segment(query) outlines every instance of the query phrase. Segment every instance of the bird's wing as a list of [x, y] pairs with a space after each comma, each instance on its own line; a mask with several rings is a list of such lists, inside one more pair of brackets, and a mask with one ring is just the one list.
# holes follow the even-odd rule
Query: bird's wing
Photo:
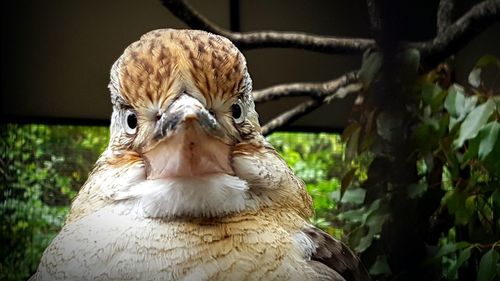
[[311, 266], [318, 272], [322, 274], [329, 274], [332, 280], [343, 280], [338, 277], [339, 273], [346, 281], [367, 281], [371, 280], [368, 273], [356, 254], [351, 251], [344, 243], [335, 239], [323, 231], [315, 227], [311, 226], [302, 231], [314, 242], [315, 249], [311, 257]]

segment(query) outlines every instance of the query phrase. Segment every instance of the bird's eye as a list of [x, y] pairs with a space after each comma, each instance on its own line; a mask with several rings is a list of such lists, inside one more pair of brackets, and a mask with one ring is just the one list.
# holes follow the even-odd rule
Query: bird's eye
[[136, 113], [131, 110], [127, 110], [125, 114], [124, 125], [125, 130], [127, 134], [135, 134], [137, 130], [137, 118]]
[[241, 100], [238, 100], [237, 102], [233, 104], [231, 108], [232, 116], [236, 123], [242, 123], [245, 119], [244, 108], [242, 103]]

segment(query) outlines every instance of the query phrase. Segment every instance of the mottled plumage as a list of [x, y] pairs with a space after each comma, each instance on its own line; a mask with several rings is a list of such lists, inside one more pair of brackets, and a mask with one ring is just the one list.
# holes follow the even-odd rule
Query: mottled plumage
[[112, 67], [110, 88], [113, 107], [109, 146], [96, 163], [95, 167], [73, 203], [64, 227], [46, 250], [32, 280], [368, 280], [367, 275], [358, 259], [345, 245], [312, 226], [307, 219], [312, 215], [311, 200], [304, 186], [262, 135], [251, 93], [251, 82], [244, 57], [231, 42], [222, 37], [201, 31], [164, 29], [149, 32], [138, 41], [130, 45]]

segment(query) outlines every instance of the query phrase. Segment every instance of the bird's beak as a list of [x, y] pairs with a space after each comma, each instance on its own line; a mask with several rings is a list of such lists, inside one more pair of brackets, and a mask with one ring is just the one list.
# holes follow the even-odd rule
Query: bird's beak
[[229, 160], [230, 148], [223, 139], [225, 135], [222, 127], [203, 105], [200, 101], [185, 93], [176, 99], [160, 117], [156, 125], [154, 135], [154, 146], [147, 149], [143, 152], [147, 179], [153, 179], [173, 177], [190, 177], [216, 173], [234, 174]]
[[155, 138], [160, 139], [168, 137], [177, 132], [178, 130], [185, 129], [194, 123], [198, 125], [208, 134], [220, 138], [224, 137], [224, 132], [214, 116], [207, 110], [199, 100], [186, 93], [183, 93], [170, 105], [166, 112], [162, 113], [157, 123], [155, 129]]

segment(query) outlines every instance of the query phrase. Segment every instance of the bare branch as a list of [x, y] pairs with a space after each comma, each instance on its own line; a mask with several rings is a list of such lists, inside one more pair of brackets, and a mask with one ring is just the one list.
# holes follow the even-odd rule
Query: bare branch
[[[330, 37], [301, 33], [267, 31], [240, 33], [228, 31], [211, 22], [182, 0], [162, 0], [163, 5], [169, 9], [172, 13], [191, 27], [195, 29], [200, 29], [225, 36], [241, 49], [265, 48], [269, 47], [296, 48], [331, 54], [360, 54], [365, 50], [376, 46], [375, 41], [371, 39]], [[440, 6], [438, 20], [442, 33], [440, 33], [432, 40], [425, 42], [409, 43], [409, 46], [420, 50], [423, 58], [434, 60], [443, 59], [448, 55], [457, 51], [481, 31], [500, 19], [500, 0], [487, 0], [476, 5], [453, 24], [449, 25], [451, 9], [449, 0], [442, 0]]]
[[452, 14], [454, 6], [454, 0], [441, 0], [439, 3], [437, 15], [437, 24], [438, 36], [442, 35], [451, 24], [452, 22]]
[[[318, 89], [313, 89], [314, 94], [312, 99], [304, 102], [272, 119], [262, 127], [262, 134], [267, 135], [275, 131], [284, 126], [289, 124], [311, 112], [324, 104], [328, 103], [332, 100], [338, 98], [343, 98], [350, 93], [359, 92], [362, 88], [362, 83], [359, 82], [356, 73], [352, 72], [345, 75], [335, 80], [329, 81], [322, 84], [335, 84], [336, 81], [336, 87], [328, 86], [332, 88], [327, 92], [318, 93], [316, 90], [323, 87], [318, 84], [317, 83]], [[286, 87], [286, 85], [281, 85], [282, 87]], [[275, 88], [273, 87], [269, 89]]]
[[260, 103], [279, 99], [283, 97], [288, 97], [307, 96], [313, 98], [321, 98], [335, 92], [341, 87], [358, 80], [358, 76], [357, 72], [350, 72], [336, 79], [321, 83], [297, 83], [277, 85], [264, 89], [252, 92], [256, 103]]
[[185, 2], [181, 0], [161, 0], [162, 4], [174, 14], [178, 18], [188, 25], [190, 27], [194, 29], [198, 29], [225, 36], [225, 37], [230, 38], [232, 33], [218, 26], [210, 21]]
[[360, 54], [366, 49], [375, 47], [375, 43], [373, 39], [350, 38], [345, 38], [321, 36], [314, 35], [303, 33], [289, 33], [270, 31], [263, 31], [261, 32], [254, 32], [233, 34], [233, 38], [230, 38], [238, 47], [243, 49], [264, 48], [272, 47], [287, 48], [295, 48], [319, 52], [331, 54]]
[[322, 101], [318, 99], [311, 99], [313, 100], [306, 101], [276, 117], [270, 121], [265, 124], [262, 128], [262, 134], [267, 135], [292, 122], [309, 113], [322, 105]]
[[429, 61], [439, 61], [458, 51], [474, 37], [492, 24], [500, 21], [500, 0], [487, 0], [475, 5], [466, 13], [451, 25], [444, 29], [442, 33], [438, 34], [433, 40], [419, 43], [410, 43], [409, 46], [418, 49], [420, 52], [422, 57]]
[[164, 6], [169, 9], [172, 13], [192, 28], [205, 30], [217, 34], [224, 36], [233, 42], [238, 48], [243, 49], [266, 48], [270, 47], [291, 48], [296, 48], [331, 54], [361, 54], [365, 49], [375, 47], [375, 42], [371, 39], [347, 38], [332, 37], [293, 32], [285, 32], [265, 31], [241, 33], [228, 31], [205, 18], [193, 8], [182, 0], [161, 0]]

